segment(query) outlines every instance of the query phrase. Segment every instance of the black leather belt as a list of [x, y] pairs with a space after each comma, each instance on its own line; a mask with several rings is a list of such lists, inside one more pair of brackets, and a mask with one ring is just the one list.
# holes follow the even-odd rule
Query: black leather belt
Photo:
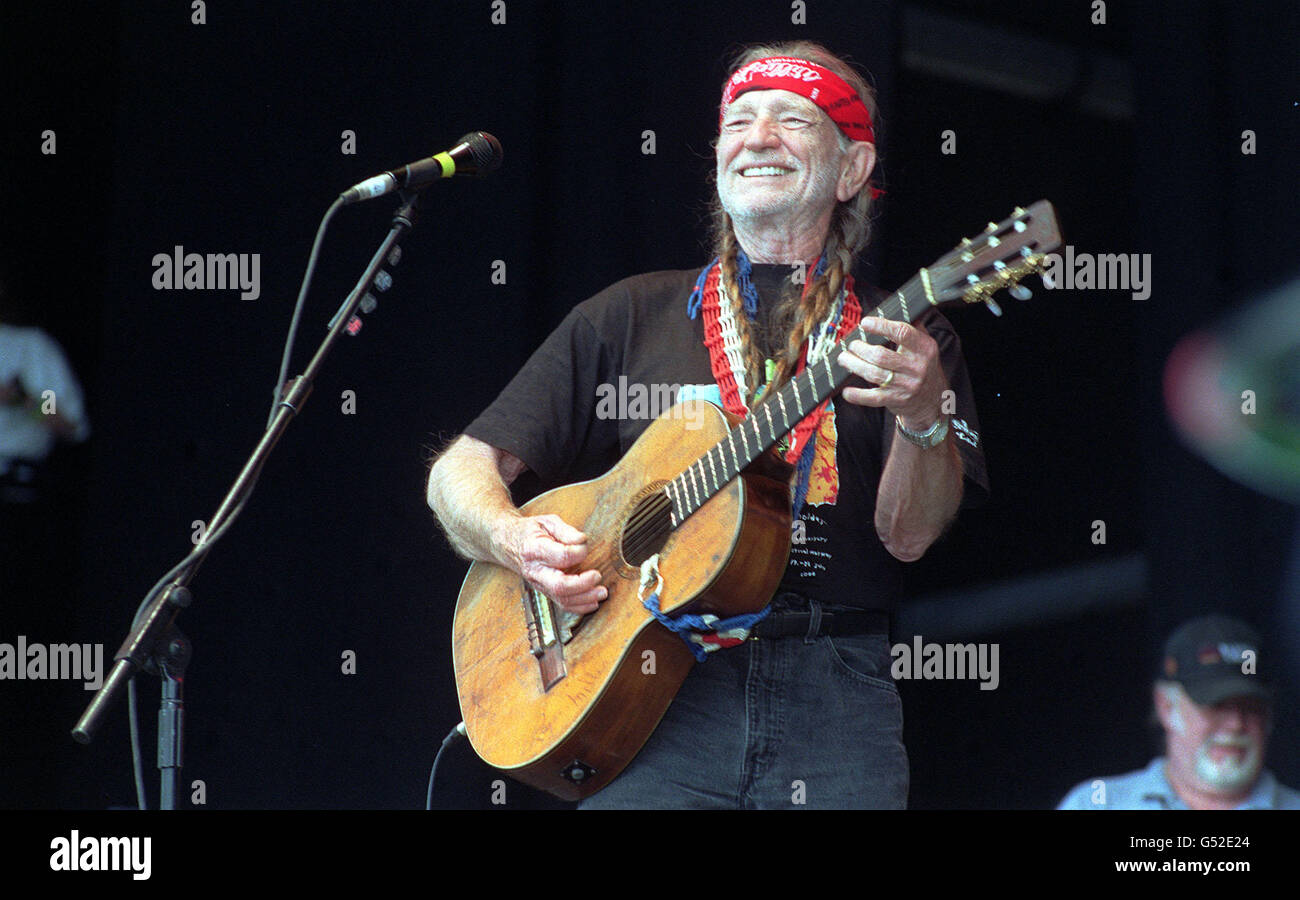
[[[822, 610], [816, 636], [871, 634], [889, 634], [889, 614], [882, 611], [856, 610]], [[774, 611], [751, 629], [750, 638], [775, 638], [808, 635], [815, 615], [810, 612]]]

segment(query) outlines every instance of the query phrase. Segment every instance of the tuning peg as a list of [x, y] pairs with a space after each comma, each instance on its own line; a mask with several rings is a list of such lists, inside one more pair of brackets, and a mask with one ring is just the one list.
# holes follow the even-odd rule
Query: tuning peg
[[1018, 284], [1009, 288], [1008, 291], [1013, 297], [1021, 301], [1029, 300], [1032, 296], [1032, 291], [1023, 285]]
[[1002, 315], [1002, 311], [1000, 307], [992, 297], [988, 296], [983, 300], [994, 315], [999, 317]]
[[1055, 288], [1055, 283], [1053, 278], [1048, 272], [1044, 271], [1040, 277], [1045, 287], [1050, 290]]

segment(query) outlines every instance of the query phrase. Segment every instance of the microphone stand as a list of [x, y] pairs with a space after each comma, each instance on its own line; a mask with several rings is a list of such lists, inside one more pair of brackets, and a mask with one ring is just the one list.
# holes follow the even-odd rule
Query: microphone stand
[[159, 714], [158, 766], [162, 773], [161, 809], [174, 809], [183, 745], [183, 704], [181, 688], [186, 665], [192, 653], [190, 643], [174, 626], [175, 617], [193, 600], [188, 586], [209, 551], [208, 544], [226, 527], [246, 502], [266, 461], [293, 417], [300, 411], [330, 350], [353, 318], [355, 310], [372, 285], [385, 259], [399, 240], [418, 223], [420, 196], [417, 190], [400, 192], [403, 204], [395, 214], [389, 232], [334, 319], [327, 334], [303, 373], [284, 384], [274, 417], [223, 500], [195, 550], [195, 558], [182, 568], [178, 576], [152, 597], [115, 654], [115, 665], [71, 732], [77, 743], [90, 744], [107, 711], [140, 668], [163, 675], [164, 685]]

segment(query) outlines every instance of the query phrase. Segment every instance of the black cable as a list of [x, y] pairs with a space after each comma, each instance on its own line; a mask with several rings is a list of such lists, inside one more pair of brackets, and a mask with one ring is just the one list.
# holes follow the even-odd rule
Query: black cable
[[463, 721], [454, 727], [443, 740], [432, 767], [426, 795], [426, 810], [431, 810], [436, 771], [443, 753], [447, 748], [460, 739], [466, 737], [466, 729]]
[[273, 394], [273, 403], [269, 413], [267, 427], [270, 427], [281, 399], [281, 392], [288, 375], [293, 346], [309, 286], [314, 274], [320, 249], [328, 224], [337, 211], [345, 203], [340, 195], [330, 206], [322, 219], [315, 237], [292, 317]]

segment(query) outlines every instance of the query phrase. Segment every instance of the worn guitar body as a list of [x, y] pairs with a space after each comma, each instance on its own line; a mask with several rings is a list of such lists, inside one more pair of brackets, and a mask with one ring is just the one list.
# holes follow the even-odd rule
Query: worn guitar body
[[[624, 532], [634, 512], [726, 436], [736, 419], [710, 403], [688, 400], [653, 422], [618, 464], [601, 478], [545, 492], [521, 508], [527, 515], [554, 514], [588, 534], [589, 557], [574, 571], [601, 568], [609, 595], [598, 611], [581, 618], [568, 642], [555, 641], [540, 655], [525, 584], [519, 575], [493, 563], [474, 562], [462, 586], [455, 612], [453, 654], [461, 711], [471, 743], [483, 760], [524, 782], [571, 801], [583, 798], [602, 788], [630, 762], [654, 730], [695, 661], [684, 641], [658, 623], [640, 601], [640, 569], [625, 554]], [[659, 607], [666, 613], [711, 613], [724, 617], [762, 610], [774, 592], [787, 564], [791, 526], [788, 482], [745, 470], [669, 533], [659, 549], [658, 571], [664, 578]], [[534, 594], [532, 603], [554, 604]]]

